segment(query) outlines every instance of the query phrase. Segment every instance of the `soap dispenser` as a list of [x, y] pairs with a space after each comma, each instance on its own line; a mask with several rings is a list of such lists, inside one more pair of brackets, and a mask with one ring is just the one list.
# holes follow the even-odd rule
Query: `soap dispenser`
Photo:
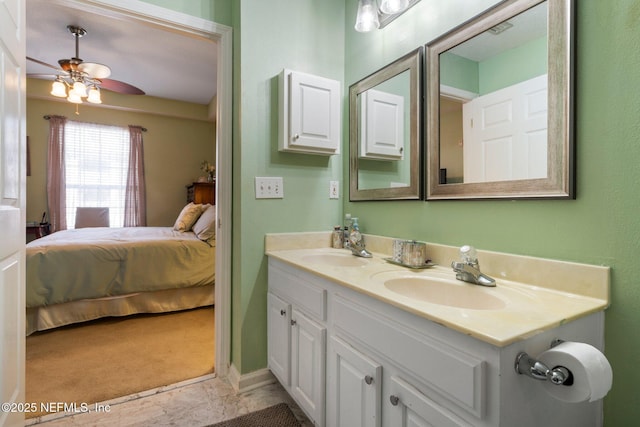
[[347, 213], [345, 216], [343, 240], [343, 246], [346, 250], [350, 248], [350, 241], [349, 243], [352, 224], [351, 214]]

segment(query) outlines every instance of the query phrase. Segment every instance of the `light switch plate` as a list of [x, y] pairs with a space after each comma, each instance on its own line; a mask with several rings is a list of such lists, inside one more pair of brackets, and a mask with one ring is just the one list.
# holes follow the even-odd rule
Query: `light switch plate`
[[329, 190], [329, 198], [332, 199], [338, 199], [339, 197], [339, 181], [330, 181]]
[[256, 199], [280, 199], [284, 198], [283, 177], [255, 177], [255, 195]]

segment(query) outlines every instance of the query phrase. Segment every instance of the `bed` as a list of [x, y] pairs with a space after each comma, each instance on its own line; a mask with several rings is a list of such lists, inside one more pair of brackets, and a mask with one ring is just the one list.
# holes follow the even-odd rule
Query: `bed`
[[60, 231], [28, 243], [26, 249], [26, 281], [27, 335], [37, 331], [108, 316], [124, 316], [129, 314], [167, 312], [210, 305], [214, 303], [215, 256], [215, 236], [205, 239], [193, 230], [179, 231], [173, 227], [85, 228]]

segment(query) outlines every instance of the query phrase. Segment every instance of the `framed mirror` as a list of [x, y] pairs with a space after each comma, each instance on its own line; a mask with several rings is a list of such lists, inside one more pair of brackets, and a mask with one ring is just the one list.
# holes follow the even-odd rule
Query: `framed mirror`
[[421, 159], [422, 155], [420, 143], [422, 114], [421, 109], [423, 47], [420, 47], [370, 75], [351, 86], [349, 92], [349, 127], [350, 201], [381, 200], [421, 199], [422, 193]]
[[507, 0], [426, 45], [428, 76], [426, 100], [427, 151], [426, 200], [452, 199], [521, 198], [574, 198], [573, 83], [573, 0]]

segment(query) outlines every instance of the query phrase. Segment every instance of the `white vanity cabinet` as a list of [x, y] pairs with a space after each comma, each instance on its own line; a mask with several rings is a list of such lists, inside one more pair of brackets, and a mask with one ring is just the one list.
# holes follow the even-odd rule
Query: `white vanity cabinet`
[[268, 362], [269, 368], [309, 417], [318, 425], [324, 425], [325, 404], [326, 314], [326, 290], [318, 287], [295, 274], [276, 267], [269, 267], [268, 317]]
[[[429, 322], [401, 312], [385, 304], [356, 293], [339, 291], [330, 294], [331, 345], [337, 335], [343, 341], [349, 343], [363, 358], [377, 361], [379, 367], [375, 380], [381, 388], [380, 403], [369, 415], [382, 414], [376, 426], [468, 426], [481, 423], [485, 415], [485, 400], [490, 392], [487, 388], [487, 371], [497, 355], [481, 344], [472, 342], [462, 346], [456, 346], [455, 338], [447, 336], [450, 331]], [[338, 378], [343, 374], [328, 366], [328, 395], [334, 394], [332, 375]], [[339, 408], [341, 403], [334, 405], [328, 401], [328, 419], [341, 417], [334, 413], [334, 408]], [[370, 425], [338, 422], [334, 425]], [[472, 423], [459, 416], [460, 412], [465, 413]], [[342, 404], [351, 402], [348, 397]]]
[[[457, 427], [493, 427], [517, 425], [523, 427], [580, 425], [581, 426], [602, 426], [602, 403], [566, 404], [543, 391], [543, 383], [515, 372], [514, 363], [519, 352], [536, 355], [548, 349], [554, 338], [588, 343], [601, 349], [605, 315], [600, 310], [504, 346], [497, 346], [447, 327], [344, 284], [348, 283], [349, 272], [335, 282], [326, 274], [316, 273], [269, 256], [268, 329], [268, 367], [318, 427], [416, 427], [420, 426]], [[460, 317], [468, 314], [466, 310], [459, 309]]]

